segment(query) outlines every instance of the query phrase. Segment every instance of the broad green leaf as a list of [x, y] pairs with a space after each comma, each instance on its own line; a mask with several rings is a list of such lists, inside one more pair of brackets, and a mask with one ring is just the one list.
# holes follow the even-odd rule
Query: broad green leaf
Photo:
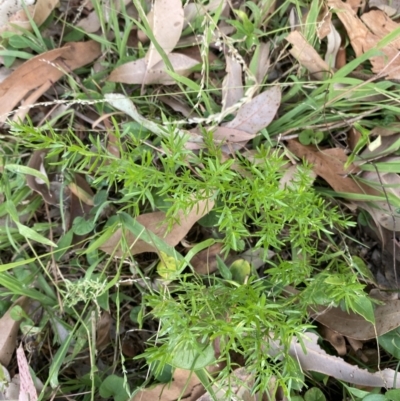
[[130, 397], [126, 389], [126, 385], [123, 378], [113, 374], [106, 377], [100, 386], [99, 391], [100, 396], [107, 399], [113, 397], [114, 401], [125, 401]]
[[41, 180], [42, 181], [49, 187], [49, 181], [47, 175], [35, 169], [26, 166], [14, 164], [7, 164], [3, 167], [7, 170], [17, 173], [19, 173], [27, 175], [31, 175]]
[[395, 358], [400, 360], [400, 328], [397, 328], [384, 334], [378, 337], [378, 341], [380, 346], [387, 352]]
[[314, 387], [310, 389], [305, 393], [304, 398], [305, 401], [326, 401], [326, 398], [322, 391], [318, 388], [316, 387]]
[[390, 400], [391, 401], [400, 401], [400, 389], [392, 389], [394, 390], [390, 390], [386, 391], [385, 395], [386, 399]]
[[30, 228], [18, 222], [15, 222], [18, 228], [20, 234], [26, 238], [30, 239], [35, 241], [52, 247], [57, 248], [57, 246], [55, 243], [39, 234], [37, 232]]
[[375, 324], [375, 319], [373, 305], [371, 300], [366, 296], [362, 296], [357, 298], [354, 300], [354, 308], [356, 312], [365, 318], [365, 319], [373, 324]]
[[210, 344], [205, 346], [200, 343], [196, 346], [188, 344], [185, 346], [180, 346], [176, 347], [172, 356], [171, 365], [178, 368], [189, 370], [198, 370], [206, 367], [210, 365], [215, 362], [214, 347]]

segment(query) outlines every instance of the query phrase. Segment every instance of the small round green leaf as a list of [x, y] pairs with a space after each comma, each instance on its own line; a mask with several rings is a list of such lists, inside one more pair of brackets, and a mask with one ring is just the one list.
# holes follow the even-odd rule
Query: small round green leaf
[[326, 399], [323, 393], [319, 388], [315, 387], [313, 387], [306, 392], [304, 396], [305, 401], [326, 401]]
[[72, 228], [73, 232], [77, 235], [85, 235], [91, 232], [94, 228], [94, 222], [90, 220], [85, 220], [83, 217], [79, 216], [74, 219], [74, 220]]

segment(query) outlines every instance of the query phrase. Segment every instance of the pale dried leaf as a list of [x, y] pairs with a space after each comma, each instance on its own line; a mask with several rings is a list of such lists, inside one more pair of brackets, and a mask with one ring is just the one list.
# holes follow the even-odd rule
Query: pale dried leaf
[[[167, 55], [173, 51], [181, 36], [184, 20], [184, 15], [182, 3], [180, 0], [155, 0], [152, 11], [153, 12], [152, 31], [157, 42]], [[147, 68], [149, 71], [163, 59], [152, 42], [145, 57]]]
[[189, 118], [193, 113], [192, 109], [185, 103], [171, 96], [165, 97], [167, 96], [161, 96], [160, 95], [159, 100], [170, 107], [175, 111], [181, 113], [184, 117]]
[[20, 388], [19, 401], [25, 401], [25, 399], [31, 401], [37, 401], [38, 398], [36, 389], [29, 370], [29, 366], [21, 343], [17, 350], [17, 357], [18, 365], [20, 380]]
[[269, 125], [277, 113], [281, 100], [281, 91], [278, 86], [274, 86], [255, 97], [249, 102], [242, 105], [234, 119], [225, 125], [226, 128], [231, 128], [237, 130], [246, 132], [252, 135], [257, 135], [261, 130]]
[[[10, 16], [23, 8], [23, 1], [19, 0], [3, 0], [0, 4], [0, 28], [7, 24]], [[28, 6], [31, 5], [35, 4], [33, 0], [29, 0], [24, 3]]]
[[309, 71], [314, 78], [318, 80], [322, 80], [326, 79], [328, 75], [333, 72], [330, 69], [328, 64], [322, 59], [318, 53], [305, 39], [301, 33], [297, 31], [293, 31], [285, 38], [292, 46], [290, 52], [299, 62], [303, 66]]
[[371, 323], [367, 321], [360, 315], [353, 312], [348, 313], [337, 307], [328, 308], [321, 306], [316, 306], [309, 309], [310, 317], [327, 327], [344, 336], [363, 341], [372, 339], [380, 336], [400, 326], [400, 300], [387, 301], [385, 305], [378, 305], [374, 312], [376, 322], [375, 326]]
[[[306, 332], [302, 338], [306, 353], [297, 339], [293, 339], [289, 349], [289, 355], [297, 361], [302, 369], [306, 371], [312, 371], [322, 373], [348, 383], [371, 387], [382, 387], [391, 388], [400, 386], [400, 377], [394, 369], [386, 369], [373, 373], [350, 364], [338, 357], [329, 355], [318, 346], [318, 337], [315, 333]], [[283, 351], [283, 346], [276, 340], [270, 340], [270, 353], [276, 355]]]
[[204, 7], [199, 4], [193, 3], [186, 3], [184, 7], [184, 19], [183, 30], [199, 16], [201, 16], [205, 14], [206, 10]]
[[[176, 217], [179, 223], [175, 223], [170, 231], [167, 231], [168, 226], [166, 222], [166, 214], [163, 212], [157, 212], [149, 213], [138, 216], [136, 220], [148, 230], [164, 240], [164, 242], [173, 247], [177, 245], [186, 235], [195, 223], [212, 209], [214, 205], [214, 201], [210, 200], [201, 200], [194, 204], [191, 210], [189, 210], [186, 216], [183, 211], [179, 212]], [[130, 253], [133, 255], [148, 252], [157, 252], [157, 249], [151, 244], [149, 244], [137, 238], [130, 232], [126, 232], [124, 235], [126, 243], [130, 246]], [[99, 248], [107, 253], [120, 257], [124, 255], [123, 254], [120, 243], [123, 233], [121, 229], [118, 229], [105, 244]]]
[[20, 381], [19, 374], [16, 374], [8, 384], [4, 393], [5, 399], [6, 400], [17, 400], [19, 399], [20, 389]]
[[[5, 32], [19, 32], [18, 27], [32, 31], [32, 26], [27, 15], [21, 6], [22, 2], [18, 1], [9, 1], [1, 3], [0, 7], [0, 33]], [[58, 4], [59, 0], [37, 0], [33, 6], [33, 1], [28, 0], [26, 3], [28, 12], [36, 25], [39, 26], [43, 24], [50, 14]], [[12, 15], [6, 13], [3, 14], [1, 7], [12, 2], [16, 6], [18, 5], [19, 10]], [[9, 15], [9, 23], [1, 23], [3, 17], [8, 18]]]
[[210, 247], [199, 252], [191, 259], [190, 263], [197, 274], [209, 274], [215, 272], [217, 269], [217, 255], [223, 259], [223, 255], [221, 251], [222, 249], [222, 243], [216, 243]]
[[227, 74], [223, 80], [222, 87], [222, 111], [232, 106], [238, 102], [243, 96], [242, 67], [239, 61], [233, 56], [227, 54], [225, 55], [226, 63], [226, 72]]
[[331, 69], [336, 67], [336, 59], [341, 43], [341, 37], [340, 35], [332, 23], [331, 21], [330, 24], [330, 31], [328, 35], [327, 36], [327, 50], [325, 54], [325, 61]]
[[[94, 10], [89, 13], [87, 17], [81, 19], [76, 25], [88, 33], [92, 33], [96, 32], [101, 28], [101, 24], [98, 15], [98, 11]], [[102, 14], [106, 22], [108, 22], [110, 18], [110, 10], [111, 6], [116, 12], [120, 11], [121, 7], [121, 3], [117, 0], [113, 0], [112, 2], [108, 1], [100, 2], [99, 4], [101, 8]], [[129, 5], [130, 0], [124, 0], [124, 5]], [[91, 3], [86, 5], [86, 8], [90, 8], [88, 6], [92, 9]]]
[[11, 360], [11, 358], [15, 349], [16, 343], [19, 327], [21, 322], [13, 320], [10, 315], [12, 308], [17, 305], [21, 306], [26, 312], [29, 304], [29, 299], [25, 297], [20, 297], [8, 310], [0, 319], [0, 363], [7, 367]]
[[86, 32], [88, 33], [92, 33], [96, 32], [101, 28], [101, 24], [98, 15], [97, 11], [91, 11], [87, 17], [83, 18], [77, 23], [77, 27], [81, 28], [82, 29]]
[[256, 81], [259, 85], [260, 84], [262, 83], [269, 69], [270, 65], [270, 44], [268, 41], [267, 43], [261, 42], [256, 49], [257, 55], [257, 62], [255, 74]]
[[331, 18], [332, 20], [332, 13], [331, 13], [326, 5], [324, 5], [321, 9], [318, 16], [317, 33], [319, 39], [321, 40], [328, 36], [331, 31], [332, 27]]
[[196, 401], [198, 398], [204, 391], [198, 378], [193, 372], [177, 368], [174, 372], [173, 376], [173, 380], [171, 383], [163, 384], [158, 384], [155, 388], [141, 390], [129, 401], [174, 401], [180, 398], [186, 401]]
[[372, 8], [377, 8], [383, 11], [390, 17], [392, 17], [400, 12], [400, 1], [398, 0], [369, 0], [369, 7]]
[[[361, 207], [367, 209], [377, 223], [387, 229], [393, 231], [400, 231], [400, 215], [396, 206], [396, 202], [392, 204], [385, 201], [377, 201], [366, 204], [364, 201], [359, 203]], [[400, 176], [395, 173], [377, 173], [374, 171], [367, 171], [362, 173], [362, 178], [374, 184], [374, 188], [384, 186], [384, 193], [389, 194], [398, 199], [400, 198]]]
[[[146, 60], [144, 58], [124, 64], [113, 70], [108, 78], [109, 81], [114, 82], [119, 82], [131, 84], [157, 84], [172, 85], [177, 83], [168, 73], [164, 62], [162, 61], [148, 70], [147, 67]], [[176, 73], [183, 76], [187, 76], [195, 65], [199, 64], [198, 61], [179, 53], [171, 53], [168, 57]]]
[[[62, 48], [49, 51], [34, 57], [26, 62], [5, 79], [0, 85], [0, 123], [6, 121], [8, 113], [31, 92], [44, 85], [52, 85], [63, 76], [71, 71], [91, 62], [101, 54], [101, 49], [99, 44], [93, 41], [85, 42], [73, 42], [69, 43]], [[25, 113], [29, 111], [29, 104], [25, 103]], [[35, 101], [30, 97], [31, 103]], [[41, 96], [39, 92], [37, 96]]]

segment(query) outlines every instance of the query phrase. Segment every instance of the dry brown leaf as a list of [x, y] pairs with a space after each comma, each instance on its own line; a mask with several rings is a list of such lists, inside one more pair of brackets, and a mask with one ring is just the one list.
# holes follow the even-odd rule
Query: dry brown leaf
[[[377, 387], [396, 388], [400, 386], [400, 377], [394, 369], [386, 369], [373, 373], [350, 364], [346, 362], [341, 358], [329, 355], [318, 346], [318, 335], [308, 332], [304, 334], [301, 344], [295, 337], [292, 341], [288, 352], [291, 357], [295, 359], [303, 370], [322, 373], [347, 383], [351, 383], [364, 386]], [[270, 340], [270, 354], [277, 355], [283, 352], [284, 348], [277, 340], [274, 341]]]
[[[186, 235], [194, 224], [202, 217], [209, 212], [214, 207], [214, 200], [201, 200], [195, 204], [185, 217], [184, 211], [180, 211], [176, 217], [179, 224], [175, 223], [171, 230], [167, 233], [166, 214], [163, 212], [157, 212], [149, 213], [138, 216], [136, 220], [141, 224], [149, 231], [157, 235], [169, 245], [173, 247], [177, 245]], [[157, 252], [155, 246], [147, 243], [142, 240], [138, 239], [130, 232], [125, 232], [124, 237], [126, 242], [130, 248], [130, 253], [133, 255], [148, 252]], [[123, 252], [120, 243], [123, 233], [119, 228], [110, 238], [107, 242], [99, 248], [109, 254], [113, 254], [118, 257], [123, 257]]]
[[21, 321], [16, 321], [12, 319], [10, 315], [13, 307], [17, 305], [21, 307], [26, 311], [29, 304], [29, 299], [25, 297], [20, 297], [8, 310], [0, 319], [0, 363], [4, 366], [8, 366], [16, 346], [16, 342], [19, 328]]
[[174, 401], [181, 398], [186, 401], [196, 401], [204, 392], [203, 387], [195, 374], [187, 370], [177, 368], [174, 372], [172, 382], [167, 384], [159, 384], [155, 387], [150, 389], [145, 389], [137, 393], [130, 401]]
[[[184, 15], [182, 3], [180, 0], [155, 0], [153, 4], [152, 15], [153, 13], [151, 28], [156, 41], [167, 55], [173, 51], [181, 36], [184, 20]], [[161, 56], [152, 42], [145, 57], [147, 70], [151, 70], [155, 66], [162, 60]]]
[[326, 149], [321, 150], [313, 146], [309, 146], [303, 145], [296, 140], [290, 140], [287, 145], [288, 149], [298, 157], [306, 160], [313, 165], [313, 170], [316, 174], [325, 179], [328, 183], [336, 192], [359, 193], [363, 192], [361, 185], [353, 180], [348, 174], [357, 172], [358, 170], [351, 166], [345, 171], [344, 166], [347, 160], [347, 157], [343, 150], [338, 148]]
[[359, 8], [365, 8], [366, 2], [365, 0], [347, 0], [346, 2], [348, 3], [355, 12], [357, 12]]
[[[146, 60], [143, 58], [135, 61], [126, 63], [114, 69], [108, 77], [108, 81], [115, 82], [119, 82], [131, 84], [157, 84], [172, 85], [177, 83], [168, 73], [164, 62], [161, 61], [151, 69], [149, 71], [147, 68]], [[198, 61], [179, 53], [171, 53], [168, 57], [176, 73], [183, 76], [187, 76], [193, 67], [198, 64]]]
[[[26, 175], [27, 184], [29, 188], [36, 192], [40, 194], [47, 203], [53, 205], [59, 205], [60, 200], [52, 190], [47, 185], [47, 184], [38, 178], [32, 175]], [[28, 168], [29, 167], [36, 170], [44, 174], [48, 177], [45, 167], [44, 163], [44, 159], [48, 151], [44, 149], [42, 150], [38, 150], [33, 152], [28, 164]]]
[[356, 352], [360, 351], [363, 347], [363, 342], [359, 340], [354, 339], [350, 337], [347, 337], [347, 340], [353, 350]]
[[226, 64], [226, 75], [223, 80], [222, 87], [222, 110], [229, 108], [238, 102], [243, 96], [242, 67], [240, 63], [235, 57], [231, 55], [225, 54]]
[[325, 61], [331, 69], [336, 67], [336, 63], [337, 55], [341, 45], [341, 37], [339, 33], [331, 22], [330, 24], [330, 28], [331, 28], [329, 33], [327, 36], [327, 50], [325, 54]]
[[[281, 178], [279, 184], [279, 188], [282, 189], [292, 186], [294, 178], [298, 177], [298, 166], [296, 165], [291, 165], [285, 170], [284, 174]], [[313, 181], [316, 177], [316, 173], [314, 171], [310, 171], [309, 174], [313, 179]]]
[[361, 341], [368, 340], [378, 337], [400, 326], [400, 300], [389, 301], [384, 305], [378, 305], [374, 312], [376, 324], [375, 326], [356, 313], [343, 311], [339, 308], [334, 307], [327, 309], [321, 306], [314, 307], [309, 309], [310, 317], [327, 327], [344, 336], [353, 338]]
[[99, 320], [97, 323], [96, 328], [96, 346], [97, 350], [101, 350], [103, 349], [110, 343], [111, 339], [110, 331], [113, 321], [113, 320], [109, 312], [105, 311], [103, 311]]
[[349, 146], [351, 150], [354, 150], [359, 141], [362, 137], [361, 133], [358, 131], [353, 127], [347, 132], [347, 141]]
[[328, 75], [331, 71], [327, 63], [322, 59], [318, 53], [305, 39], [301, 33], [297, 31], [293, 31], [285, 38], [292, 46], [290, 52], [299, 62], [303, 66], [308, 70], [315, 79], [320, 80], [324, 80]]
[[223, 260], [223, 256], [221, 252], [222, 248], [222, 243], [216, 243], [208, 248], [203, 250], [198, 253], [191, 259], [190, 263], [197, 274], [209, 274], [215, 272], [217, 269], [217, 260], [216, 255], [220, 256]]
[[165, 96], [161, 96], [160, 95], [159, 100], [170, 107], [175, 111], [180, 113], [187, 118], [188, 118], [192, 115], [193, 111], [187, 104], [175, 98], [172, 95], [167, 97]]
[[[26, 62], [5, 79], [0, 85], [0, 123], [4, 123], [7, 118], [7, 114], [32, 91], [43, 85], [51, 85], [63, 76], [71, 71], [89, 63], [96, 59], [101, 53], [100, 45], [92, 40], [87, 42], [72, 42], [59, 49], [52, 50], [34, 57]], [[31, 99], [30, 104], [25, 104], [26, 108], [26, 114], [29, 110], [29, 105], [37, 99]]]
[[322, 337], [332, 345], [340, 356], [342, 356], [346, 355], [347, 351], [345, 340], [343, 336], [328, 327], [322, 325], [319, 330]]
[[318, 16], [317, 33], [319, 39], [321, 40], [325, 38], [331, 31], [332, 23], [331, 24], [332, 13], [331, 13], [326, 5], [324, 5], [321, 9]]
[[25, 400], [33, 401], [37, 401], [38, 398], [36, 389], [30, 373], [29, 366], [21, 343], [17, 350], [17, 357], [19, 373], [20, 381], [20, 386], [19, 401], [27, 401]]
[[281, 89], [276, 85], [256, 96], [249, 102], [242, 105], [238, 111], [236, 117], [224, 126], [226, 127], [241, 131], [247, 132], [248, 134], [257, 135], [261, 130], [269, 125], [277, 113], [281, 100]]
[[[329, 0], [328, 5], [334, 8], [337, 13], [338, 18], [341, 20], [345, 27], [356, 56], [360, 56], [365, 52], [376, 47], [379, 41], [387, 35], [399, 27], [399, 25], [393, 21], [381, 10], [374, 10], [363, 14], [360, 20], [350, 5], [339, 0]], [[400, 60], [398, 50], [400, 46], [400, 39], [395, 39], [390, 44], [380, 49], [385, 55], [371, 57], [372, 71], [376, 73], [382, 73], [386, 78], [393, 79], [400, 79]]]

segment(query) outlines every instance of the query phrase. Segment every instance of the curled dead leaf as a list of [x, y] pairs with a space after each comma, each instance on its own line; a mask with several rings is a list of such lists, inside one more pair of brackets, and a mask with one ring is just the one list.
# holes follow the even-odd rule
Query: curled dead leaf
[[326, 79], [327, 75], [331, 73], [329, 66], [320, 56], [316, 50], [306, 40], [301, 33], [297, 31], [293, 31], [285, 38], [292, 46], [290, 52], [300, 63], [303, 66], [318, 80], [322, 80]]
[[[8, 113], [31, 92], [35, 92], [34, 96], [29, 95], [29, 101], [24, 101], [24, 107], [19, 110], [23, 112], [23, 115], [19, 114], [20, 119], [29, 111], [31, 103], [34, 103], [41, 94], [56, 81], [69, 72], [89, 63], [96, 59], [101, 53], [100, 45], [97, 42], [91, 41], [85, 42], [72, 42], [59, 49], [49, 51], [34, 57], [23, 64], [7, 77], [4, 81], [0, 83], [0, 124], [6, 121]], [[42, 88], [41, 90], [37, 91], [38, 88]]]
[[[175, 223], [170, 231], [167, 230], [168, 226], [166, 222], [166, 214], [163, 212], [157, 212], [149, 213], [138, 216], [136, 220], [145, 227], [145, 229], [159, 236], [167, 244], [173, 247], [177, 245], [186, 235], [195, 223], [212, 209], [214, 205], [214, 201], [208, 199], [199, 201], [195, 203], [185, 216], [184, 211], [180, 211], [176, 217], [177, 223]], [[122, 229], [118, 229], [105, 244], [100, 247], [101, 250], [109, 254], [113, 254], [118, 257], [123, 257], [123, 251], [121, 245], [121, 240], [123, 235], [132, 255], [139, 254], [145, 252], [158, 252], [154, 245], [137, 238], [130, 232], [123, 233]]]

